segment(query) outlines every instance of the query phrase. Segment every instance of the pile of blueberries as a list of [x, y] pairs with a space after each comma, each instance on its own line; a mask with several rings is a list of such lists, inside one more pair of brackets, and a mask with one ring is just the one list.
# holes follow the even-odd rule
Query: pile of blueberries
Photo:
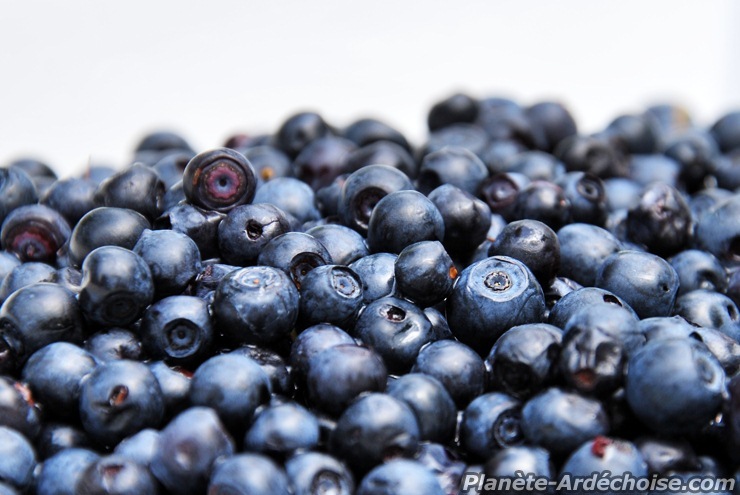
[[728, 113], [708, 128], [698, 127], [678, 105], [659, 105], [617, 118], [598, 134], [582, 134], [565, 106], [551, 101], [524, 106], [505, 98], [478, 99], [456, 93], [429, 109], [427, 142], [413, 147], [401, 133], [377, 119], [362, 119], [338, 129], [313, 112], [295, 113], [271, 135], [234, 135], [222, 147], [196, 153], [180, 135], [161, 131], [144, 136], [127, 168], [90, 165], [84, 176], [60, 179], [39, 160], [17, 160], [0, 170], [0, 494], [402, 495], [483, 494], [486, 487], [459, 488], [465, 472], [508, 478], [519, 472], [556, 480], [563, 474], [630, 473], [635, 477], [740, 478], [740, 193], [740, 112]]

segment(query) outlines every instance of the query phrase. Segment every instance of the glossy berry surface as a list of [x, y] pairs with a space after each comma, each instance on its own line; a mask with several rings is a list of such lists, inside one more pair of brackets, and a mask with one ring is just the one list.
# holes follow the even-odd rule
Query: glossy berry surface
[[154, 283], [150, 269], [145, 260], [132, 251], [120, 247], [104, 246], [90, 253], [83, 263], [81, 289], [79, 297], [80, 305], [87, 317], [95, 323], [105, 326], [123, 326], [133, 323], [151, 302], [154, 296]]
[[231, 272], [221, 280], [214, 295], [213, 308], [214, 316], [226, 338], [234, 342], [243, 343], [252, 343], [273, 342], [289, 334], [298, 317], [299, 307], [299, 294], [293, 283], [284, 272], [271, 267], [255, 266]]
[[450, 297], [447, 301], [448, 320], [454, 335], [461, 341], [471, 346], [481, 354], [486, 353], [505, 330], [516, 325], [541, 322], [544, 318], [545, 306], [544, 295], [541, 287], [530, 270], [522, 262], [503, 256], [494, 256], [473, 264], [462, 271]]
[[222, 148], [203, 152], [192, 158], [185, 169], [183, 176], [183, 188], [186, 198], [194, 205], [223, 212], [227, 211], [240, 204], [250, 203], [254, 197], [256, 189], [256, 179], [254, 171], [251, 165], [244, 155], [228, 148]]

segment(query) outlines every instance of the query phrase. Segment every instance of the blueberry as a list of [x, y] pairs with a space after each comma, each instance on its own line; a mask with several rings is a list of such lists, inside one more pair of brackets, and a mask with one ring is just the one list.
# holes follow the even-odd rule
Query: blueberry
[[343, 330], [338, 327], [327, 324], [319, 324], [308, 328], [299, 334], [292, 344], [289, 362], [291, 366], [291, 372], [296, 381], [300, 385], [305, 384], [305, 380], [311, 358], [315, 355], [324, 350], [339, 344], [354, 344], [354, 339]]
[[721, 151], [726, 152], [732, 151], [740, 147], [740, 112], [736, 111], [725, 114], [711, 126], [711, 132]]
[[255, 412], [259, 406], [268, 402], [271, 390], [269, 378], [259, 365], [250, 358], [234, 354], [225, 354], [212, 357], [197, 368], [192, 378], [189, 394], [191, 404], [197, 406], [210, 407], [214, 409], [228, 429], [236, 435], [243, 434], [253, 419]]
[[23, 261], [36, 261], [52, 263], [56, 260], [58, 252], [67, 241], [71, 234], [70, 227], [62, 215], [53, 209], [43, 205], [29, 205], [17, 208], [7, 215], [0, 231], [0, 242], [5, 250], [15, 254]]
[[565, 225], [571, 218], [571, 204], [563, 189], [555, 183], [541, 180], [534, 180], [519, 191], [513, 203], [513, 208], [511, 215], [511, 220], [520, 220], [524, 219], [537, 220], [556, 230]]
[[334, 345], [314, 354], [309, 360], [306, 375], [307, 397], [312, 405], [330, 414], [337, 415], [341, 414], [354, 399], [364, 392], [381, 392], [385, 390], [388, 376], [386, 368], [380, 356], [370, 349], [352, 344], [340, 344]]
[[371, 118], [362, 118], [353, 122], [343, 130], [343, 136], [353, 142], [359, 147], [363, 147], [377, 142], [386, 143], [393, 143], [410, 151], [411, 147], [406, 138], [399, 131], [383, 121]]
[[290, 372], [283, 358], [276, 352], [270, 348], [254, 345], [244, 345], [232, 351], [231, 354], [243, 355], [252, 359], [259, 365], [269, 378], [273, 394], [280, 394], [290, 396], [293, 391], [293, 384], [291, 380]]
[[299, 317], [302, 323], [309, 326], [323, 322], [336, 325], [343, 328], [351, 328], [363, 302], [363, 286], [362, 281], [357, 274], [347, 267], [338, 265], [324, 265], [311, 270], [301, 282], [300, 312]]
[[630, 154], [649, 154], [658, 151], [659, 141], [659, 134], [654, 121], [645, 115], [626, 114], [619, 116], [610, 122], [605, 131], [608, 136], [619, 141], [627, 150]]
[[679, 287], [678, 296], [697, 289], [710, 290], [723, 293], [728, 289], [728, 277], [726, 272], [719, 261], [711, 254], [704, 251], [692, 249], [688, 249], [680, 252], [668, 260], [671, 265], [677, 272], [679, 279]]
[[402, 459], [396, 459], [377, 467], [371, 471], [363, 478], [357, 491], [357, 495], [441, 495], [445, 493], [433, 473], [417, 461]]
[[99, 184], [94, 197], [95, 203], [99, 206], [126, 208], [139, 212], [151, 221], [162, 213], [162, 201], [165, 191], [165, 186], [155, 171], [150, 167], [137, 163], [107, 178]]
[[422, 348], [411, 371], [415, 373], [422, 373], [432, 376], [441, 382], [459, 408], [463, 408], [472, 400], [483, 392], [485, 388], [485, 366], [483, 360], [469, 347], [459, 342], [452, 340], [442, 340], [430, 344]]
[[328, 251], [318, 240], [308, 234], [297, 232], [288, 232], [273, 239], [265, 245], [257, 260], [258, 265], [264, 265], [281, 269], [299, 286], [307, 274], [313, 269], [319, 266], [331, 264], [333, 261]]
[[528, 149], [535, 148], [537, 144], [532, 123], [526, 114], [524, 109], [514, 102], [497, 98], [492, 98], [496, 102], [490, 105], [482, 101], [477, 122], [484, 129], [492, 140], [515, 140]]
[[691, 213], [688, 205], [677, 190], [665, 184], [656, 184], [647, 187], [643, 192], [640, 201], [634, 208], [630, 209], [627, 219], [627, 234], [630, 240], [637, 243], [646, 245], [650, 251], [664, 256], [676, 253], [689, 243], [692, 229]]
[[136, 152], [154, 151], [159, 152], [188, 151], [192, 151], [191, 147], [188, 143], [182, 136], [175, 132], [163, 130], [160, 130], [148, 133], [142, 137], [135, 148]]
[[491, 140], [479, 155], [489, 171], [489, 175], [493, 176], [497, 174], [508, 170], [509, 165], [509, 161], [519, 154], [528, 150], [519, 141], [508, 139]]
[[491, 350], [486, 360], [489, 377], [489, 387], [499, 388], [513, 397], [522, 399], [530, 397], [556, 380], [558, 369], [557, 365], [561, 347], [562, 331], [556, 327], [543, 323], [515, 326], [503, 333]]
[[306, 228], [309, 224], [314, 226], [322, 225], [339, 220], [339, 211], [338, 207], [342, 188], [350, 173], [345, 173], [338, 176], [328, 185], [323, 187], [316, 191], [315, 196], [316, 205], [322, 218], [305, 223], [301, 228]]
[[626, 378], [625, 387], [630, 407], [642, 422], [657, 432], [674, 433], [678, 434], [696, 432], [710, 421], [716, 414], [722, 403], [722, 399], [725, 388], [725, 374], [720, 364], [703, 344], [692, 339], [660, 339], [649, 342], [630, 358]]
[[58, 453], [43, 462], [35, 483], [37, 495], [76, 495], [75, 487], [78, 481], [88, 466], [92, 464], [99, 458], [98, 454], [90, 450], [77, 448], [70, 448]]
[[567, 171], [578, 171], [589, 172], [603, 179], [611, 177], [617, 177], [626, 175], [627, 164], [620, 155], [609, 142], [602, 138], [579, 135], [573, 135], [561, 140], [554, 150], [554, 155], [564, 163]]
[[12, 429], [4, 426], [0, 426], [0, 480], [14, 488], [23, 491], [30, 486], [33, 479], [33, 472], [37, 464], [36, 455], [32, 446], [24, 436]]
[[132, 251], [117, 246], [105, 246], [96, 249], [88, 255], [82, 267], [83, 276], [79, 298], [79, 303], [86, 317], [94, 323], [105, 326], [125, 326], [134, 322], [151, 302], [154, 296], [154, 283], [150, 269], [145, 260]]
[[571, 316], [582, 309], [594, 305], [615, 305], [626, 309], [637, 317], [637, 316], [628, 304], [622, 299], [608, 291], [593, 287], [585, 287], [573, 291], [567, 294], [554, 305], [551, 310], [548, 319], [549, 323], [559, 328], [564, 329]]
[[63, 418], [75, 419], [78, 414], [76, 410], [80, 394], [81, 383], [95, 368], [97, 363], [94, 357], [88, 352], [73, 344], [65, 342], [54, 342], [33, 353], [24, 366], [22, 372], [22, 377], [33, 392], [35, 399], [42, 404], [48, 413]]
[[155, 477], [174, 495], [194, 495], [203, 493], [206, 489], [214, 462], [220, 457], [232, 455], [234, 451], [234, 442], [223, 426], [215, 412], [211, 408], [193, 407], [181, 413], [176, 417], [162, 430], [155, 454], [151, 462], [151, 470]]
[[[651, 155], [636, 155], [631, 158], [629, 166], [629, 176], [631, 180], [643, 190], [648, 187], [658, 185], [662, 187], [671, 187], [675, 188], [680, 186], [679, 181], [681, 170], [681, 165], [675, 160], [666, 156], [657, 154]], [[623, 204], [628, 208], [632, 208], [636, 206], [637, 200], [628, 204]], [[627, 198], [622, 198], [625, 203]]]
[[275, 144], [293, 159], [310, 143], [315, 140], [330, 134], [330, 128], [319, 114], [312, 112], [302, 112], [293, 115], [284, 121], [274, 136]]
[[376, 253], [364, 257], [350, 264], [349, 268], [355, 272], [363, 282], [363, 296], [366, 303], [371, 302], [380, 298], [394, 294], [396, 289], [395, 272], [395, 263], [398, 255], [390, 253]]
[[493, 344], [504, 331], [516, 325], [541, 322], [544, 318], [545, 308], [544, 295], [540, 286], [530, 270], [521, 262], [511, 258], [500, 256], [494, 256], [473, 264], [462, 271], [447, 302], [447, 317], [454, 335], [462, 342], [471, 346], [481, 354], [487, 353]]
[[553, 230], [543, 223], [536, 220], [519, 220], [508, 224], [496, 238], [488, 249], [489, 256], [507, 256], [518, 260], [525, 264], [542, 285], [548, 284], [558, 272], [560, 265], [560, 247], [558, 237]]
[[740, 261], [740, 232], [736, 220], [740, 214], [740, 196], [735, 195], [719, 203], [707, 213], [699, 218], [695, 230], [696, 245], [709, 252], [718, 258], [723, 264], [733, 266], [738, 265]]
[[547, 151], [551, 151], [564, 139], [577, 133], [577, 126], [573, 117], [567, 108], [563, 104], [553, 101], [545, 101], [534, 104], [526, 109], [526, 115], [530, 123], [538, 147]]
[[[716, 170], [716, 158], [718, 154], [717, 143], [708, 133], [700, 132], [690, 132], [679, 136], [667, 143], [664, 154], [678, 162], [681, 168], [680, 177], [681, 184], [690, 192], [695, 192], [702, 189], [709, 174]], [[717, 180], [722, 183], [721, 179]]]
[[[473, 123], [456, 123], [441, 129], [437, 130], [430, 133], [426, 142], [417, 152], [417, 156], [422, 158], [427, 155], [433, 153], [449, 148], [464, 149], [478, 157], [483, 153], [490, 140], [484, 128], [477, 124]], [[454, 173], [460, 179], [465, 180], [464, 178]]]
[[325, 246], [335, 264], [340, 265], [348, 265], [369, 255], [368, 249], [364, 239], [360, 234], [343, 225], [329, 224], [327, 225], [322, 225], [311, 228], [306, 233], [314, 237]]
[[137, 433], [125, 439], [117, 445], [113, 452], [116, 455], [133, 461], [143, 466], [149, 467], [154, 456], [157, 450], [160, 437], [160, 431], [152, 429], [142, 429]]
[[94, 369], [82, 384], [80, 392], [79, 409], [80, 418], [85, 431], [99, 444], [105, 446], [114, 446], [126, 437], [146, 427], [157, 427], [164, 417], [164, 405], [160, 388], [156, 379], [146, 365], [134, 361], [120, 360], [101, 364]]
[[[562, 467], [561, 474], [568, 473], [573, 477], [580, 476], [590, 476], [593, 472], [610, 474], [607, 478], [620, 478], [626, 474], [639, 479], [648, 475], [647, 466], [644, 459], [635, 445], [627, 441], [601, 436], [597, 437], [584, 443], [575, 450]], [[610, 495], [619, 493], [637, 494], [641, 491], [617, 491], [602, 492]], [[592, 492], [581, 489], [567, 492], [580, 495]]]
[[44, 162], [38, 159], [30, 157], [26, 157], [13, 160], [8, 167], [23, 170], [31, 179], [44, 178], [55, 180], [57, 176], [51, 166]]
[[451, 184], [443, 184], [429, 193], [428, 197], [435, 205], [442, 216], [445, 228], [445, 234], [443, 241], [445, 248], [454, 255], [465, 255], [470, 253], [474, 248], [486, 239], [486, 234], [490, 226], [491, 211], [488, 205], [474, 196]]
[[478, 103], [475, 99], [468, 95], [463, 93], [456, 93], [436, 103], [430, 108], [427, 119], [428, 129], [432, 131], [443, 128], [455, 123], [466, 122], [474, 122], [478, 116]]
[[607, 394], [615, 391], [622, 383], [625, 363], [629, 355], [634, 352], [643, 344], [645, 339], [638, 325], [637, 319], [626, 309], [613, 305], [585, 307], [572, 315], [565, 326], [560, 357], [560, 370], [567, 383], [580, 392], [586, 394]]
[[606, 230], [596, 226], [582, 223], [574, 223], [562, 227], [557, 233], [560, 249], [560, 274], [573, 280], [585, 286], [593, 286], [599, 269], [604, 260], [621, 249], [621, 242]]
[[41, 426], [39, 410], [36, 406], [31, 390], [26, 385], [21, 382], [17, 382], [8, 376], [0, 376], [0, 426], [11, 428], [16, 431], [22, 434], [29, 439], [35, 439], [39, 433]]
[[693, 218], [696, 222], [718, 205], [733, 196], [732, 192], [725, 189], [715, 188], [710, 189], [705, 189], [694, 194], [688, 198], [689, 205], [691, 209]]
[[352, 334], [376, 351], [383, 359], [389, 370], [393, 373], [402, 373], [408, 371], [416, 360], [420, 350], [423, 346], [435, 340], [435, 336], [431, 323], [426, 317], [421, 309], [409, 302], [392, 297], [384, 297], [376, 300], [369, 304], [362, 312], [355, 325]]
[[319, 441], [319, 423], [315, 416], [298, 404], [293, 402], [269, 406], [260, 412], [246, 434], [244, 442], [245, 447], [248, 451], [278, 456], [288, 456], [294, 452], [304, 449], [308, 450], [316, 447]]
[[252, 203], [268, 203], [280, 209], [299, 225], [311, 221], [320, 219], [320, 213], [317, 207], [315, 193], [306, 183], [291, 177], [284, 177], [274, 179], [260, 185]]
[[524, 440], [520, 425], [521, 419], [521, 405], [519, 401], [505, 394], [495, 392], [482, 395], [473, 400], [464, 411], [463, 418], [460, 428], [460, 444], [471, 455], [484, 460], [490, 458], [500, 449], [520, 444]]
[[345, 465], [335, 458], [327, 454], [316, 452], [304, 452], [291, 457], [284, 465], [295, 495], [321, 495], [325, 494], [340, 495], [353, 495], [355, 486], [353, 477]]
[[612, 255], [604, 261], [596, 277], [595, 286], [609, 291], [625, 300], [640, 317], [663, 316], [669, 315], [673, 307], [678, 290], [679, 282], [677, 273], [670, 264], [658, 256], [652, 254], [629, 250], [624, 250]]
[[188, 163], [194, 155], [193, 151], [180, 150], [182, 151], [173, 151], [163, 155], [161, 159], [154, 164], [152, 168], [162, 182], [165, 189], [169, 189], [174, 185], [182, 180], [184, 171]]
[[520, 190], [524, 189], [530, 182], [528, 178], [520, 174], [512, 173], [497, 173], [484, 180], [481, 184], [478, 194], [483, 201], [488, 205], [492, 213], [501, 215], [508, 220], [514, 218], [514, 210]]
[[163, 215], [154, 221], [153, 227], [159, 230], [166, 229], [181, 233], [186, 235], [195, 242], [203, 260], [219, 256], [218, 235], [219, 226], [225, 215], [216, 211], [206, 210], [184, 203], [173, 206], [165, 211]]
[[382, 462], [399, 457], [410, 457], [417, 451], [419, 436], [419, 427], [413, 412], [405, 403], [385, 394], [371, 393], [359, 398], [346, 409], [338, 420], [336, 428], [332, 433], [330, 443], [330, 453], [345, 460], [355, 474], [362, 475]]
[[69, 242], [69, 258], [73, 265], [80, 266], [89, 253], [98, 247], [112, 245], [132, 249], [145, 229], [150, 228], [150, 224], [144, 216], [132, 210], [117, 208], [101, 207], [90, 211], [81, 218], [73, 230]]
[[299, 293], [287, 275], [281, 271], [267, 266], [256, 266], [241, 269], [230, 273], [221, 280], [215, 293], [212, 308], [216, 323], [227, 339], [237, 343], [263, 343], [274, 342], [288, 335], [297, 319], [299, 307]]
[[[48, 283], [38, 283], [26, 286], [12, 293], [0, 307], [0, 347], [4, 347], [4, 352], [0, 352], [0, 367], [11, 369], [21, 366], [32, 353], [48, 344], [58, 341], [67, 341], [75, 343], [82, 343], [84, 327], [80, 305], [72, 292], [56, 284]], [[44, 305], [38, 302], [44, 300]]]
[[218, 224], [218, 237], [219, 251], [224, 262], [240, 266], [246, 266], [256, 261], [263, 247], [274, 238], [290, 231], [290, 224], [284, 212], [277, 207], [267, 203], [259, 203], [248, 205], [242, 205], [232, 209], [224, 220]]
[[189, 296], [170, 296], [159, 301], [150, 306], [143, 315], [140, 330], [143, 346], [150, 357], [157, 359], [166, 359], [169, 363], [183, 365], [196, 364], [205, 359], [209, 352], [215, 336], [207, 304], [200, 298]]
[[361, 168], [348, 176], [342, 187], [338, 205], [338, 210], [342, 223], [363, 235], [367, 235], [369, 223], [373, 212], [379, 201], [389, 194], [399, 191], [412, 189], [412, 184], [407, 175], [401, 171], [388, 165], [376, 164], [371, 164]]
[[729, 297], [716, 292], [705, 290], [695, 290], [680, 296], [676, 301], [673, 313], [681, 316], [693, 324], [705, 327], [717, 329], [740, 343], [740, 312], [737, 306]]
[[453, 438], [457, 422], [457, 407], [442, 383], [432, 376], [419, 373], [409, 373], [390, 381], [387, 390], [389, 395], [404, 402], [411, 408], [415, 415], [420, 429], [420, 440], [445, 443]]
[[465, 148], [458, 146], [447, 146], [441, 149], [427, 154], [422, 160], [417, 179], [417, 187], [420, 192], [426, 194], [443, 184], [451, 184], [470, 194], [475, 194], [478, 190], [482, 181], [488, 176], [488, 170], [480, 159], [472, 152]]
[[132, 360], [141, 360], [145, 357], [139, 337], [132, 331], [120, 328], [110, 328], [95, 333], [86, 340], [84, 348], [100, 362], [125, 359]]
[[197, 246], [194, 241], [184, 234], [170, 230], [144, 230], [133, 249], [149, 266], [158, 297], [180, 294], [201, 270], [201, 257]]
[[407, 190], [394, 192], [382, 198], [372, 211], [368, 228], [367, 242], [371, 252], [384, 252], [399, 253], [406, 247], [416, 242], [427, 240], [442, 240], [444, 236], [444, 223], [439, 211], [430, 200], [417, 191]]
[[287, 476], [281, 468], [267, 457], [253, 453], [244, 453], [229, 457], [215, 464], [208, 488], [208, 495], [289, 495], [291, 492]]
[[36, 203], [38, 199], [38, 193], [30, 177], [24, 171], [17, 167], [0, 167], [0, 199], [0, 222], [3, 222], [9, 213], [19, 207]]
[[290, 176], [292, 173], [291, 166], [291, 162], [287, 155], [275, 147], [268, 145], [260, 145], [240, 150], [252, 165], [258, 178], [263, 182], [267, 182], [276, 178]]
[[2, 284], [0, 284], [0, 301], [4, 301], [14, 292], [24, 287], [34, 284], [45, 282], [55, 282], [57, 275], [56, 269], [44, 263], [36, 262], [27, 262], [13, 267], [10, 271], [3, 279]]
[[83, 493], [93, 495], [106, 495], [112, 493], [123, 495], [155, 495], [159, 493], [159, 489], [155, 479], [147, 468], [125, 457], [114, 455], [110, 455], [98, 459], [89, 464], [85, 470], [80, 474], [75, 487], [76, 493]]
[[185, 169], [183, 177], [183, 190], [188, 201], [197, 206], [222, 212], [227, 212], [235, 206], [251, 202], [255, 195], [256, 187], [256, 179], [254, 170], [248, 160], [239, 152], [226, 148], [220, 148], [202, 152], [192, 158]]
[[606, 186], [600, 178], [592, 174], [584, 172], [570, 172], [556, 179], [556, 183], [561, 187], [570, 205], [570, 218], [572, 222], [580, 222], [597, 225], [603, 225], [607, 217], [608, 205]]
[[415, 177], [417, 172], [417, 165], [408, 148], [394, 142], [388, 141], [380, 141], [365, 145], [350, 153], [347, 157], [346, 168], [349, 173], [354, 172], [371, 165], [386, 165], [399, 170], [409, 177]]
[[599, 401], [557, 388], [549, 388], [526, 402], [522, 409], [521, 428], [526, 439], [531, 443], [545, 448], [554, 455], [559, 456], [567, 455], [587, 440], [599, 435], [607, 434], [609, 427], [609, 419], [603, 406]]
[[315, 191], [330, 184], [335, 178], [346, 171], [346, 161], [348, 154], [355, 150], [356, 146], [353, 142], [346, 139], [334, 136], [326, 136], [315, 140], [305, 146], [295, 158], [292, 165], [296, 177], [308, 185]]

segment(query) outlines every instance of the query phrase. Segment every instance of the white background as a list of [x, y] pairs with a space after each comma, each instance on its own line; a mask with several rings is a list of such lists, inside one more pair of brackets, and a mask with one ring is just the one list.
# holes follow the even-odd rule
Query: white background
[[25, 154], [47, 160], [62, 176], [79, 172], [89, 160], [123, 166], [130, 159], [131, 150], [144, 131], [164, 126], [182, 132], [198, 150], [219, 145], [232, 131], [271, 132], [291, 113], [304, 109], [318, 110], [334, 125], [343, 125], [360, 116], [378, 116], [400, 129], [416, 142], [423, 141], [427, 106], [458, 89], [477, 96], [500, 95], [513, 97], [526, 104], [542, 99], [556, 99], [568, 104], [584, 132], [597, 130], [619, 113], [640, 111], [644, 105], [657, 101], [682, 102], [701, 124], [711, 123], [723, 112], [740, 105], [740, 2], [663, 0], [573, 1], [532, 0], [447, 2], [414, 0], [241, 2], [220, 0], [204, 2], [135, 0], [122, 2], [70, 0], [41, 2], [0, 0], [0, 165]]

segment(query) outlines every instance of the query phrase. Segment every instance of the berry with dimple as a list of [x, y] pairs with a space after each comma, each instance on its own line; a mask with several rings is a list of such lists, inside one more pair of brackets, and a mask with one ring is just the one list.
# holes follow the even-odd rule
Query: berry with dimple
[[241, 204], [250, 203], [254, 197], [256, 189], [256, 179], [254, 171], [248, 160], [239, 152], [226, 148], [221, 148], [203, 152], [192, 158], [185, 169], [183, 176], [183, 189], [186, 197], [191, 203], [204, 208], [225, 212]]

